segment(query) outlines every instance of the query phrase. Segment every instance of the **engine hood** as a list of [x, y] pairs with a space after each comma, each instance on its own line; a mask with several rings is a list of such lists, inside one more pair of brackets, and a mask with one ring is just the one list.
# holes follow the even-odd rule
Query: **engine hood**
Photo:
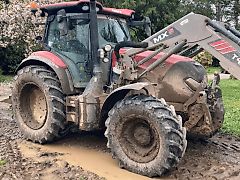
[[[169, 57], [165, 62], [165, 64], [173, 65], [174, 64], [178, 62], [190, 62], [194, 61], [193, 59], [186, 57], [178, 55], [173, 55]], [[140, 66], [140, 68], [146, 69], [148, 66], [160, 58], [165, 54], [164, 52], [160, 52], [160, 53], [153, 57], [152, 59]], [[135, 55], [133, 59], [137, 62], [141, 61], [144, 58], [149, 56], [154, 52], [152, 51], [146, 51], [141, 53], [140, 53], [136, 55]], [[124, 54], [128, 49], [121, 49], [120, 52], [120, 54]]]

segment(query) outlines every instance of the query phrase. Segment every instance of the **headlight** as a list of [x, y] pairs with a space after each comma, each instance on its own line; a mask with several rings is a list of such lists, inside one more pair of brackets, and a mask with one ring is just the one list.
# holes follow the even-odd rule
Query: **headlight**
[[99, 56], [102, 60], [105, 56], [105, 53], [103, 49], [99, 49], [98, 52], [99, 52]]
[[109, 62], [109, 59], [108, 58], [104, 58], [103, 61], [105, 63]]
[[82, 10], [84, 11], [88, 11], [90, 9], [88, 5], [84, 5], [83, 7], [82, 5]]
[[110, 52], [112, 48], [113, 47], [109, 44], [107, 44], [107, 46], [106, 44], [104, 48], [106, 52]]

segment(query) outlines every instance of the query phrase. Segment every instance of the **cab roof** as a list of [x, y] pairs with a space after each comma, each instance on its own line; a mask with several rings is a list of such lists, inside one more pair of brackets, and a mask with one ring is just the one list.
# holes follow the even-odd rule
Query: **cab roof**
[[[41, 6], [40, 8], [42, 11], [47, 13], [51, 15], [51, 14], [55, 14], [61, 9], [65, 9], [69, 14], [70, 12], [77, 13], [85, 13], [88, 11], [84, 11], [83, 12], [82, 7], [88, 5], [89, 7], [89, 0], [80, 0], [78, 1], [66, 2], [51, 4]], [[126, 9], [120, 9], [103, 7], [103, 6], [101, 3], [97, 2], [96, 4], [98, 9], [99, 9], [98, 13], [100, 14], [113, 15], [126, 18], [131, 17], [135, 12], [134, 10]]]

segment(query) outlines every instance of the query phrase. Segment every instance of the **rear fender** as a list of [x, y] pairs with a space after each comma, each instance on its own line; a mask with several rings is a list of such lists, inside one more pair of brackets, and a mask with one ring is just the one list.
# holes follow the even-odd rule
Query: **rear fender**
[[108, 96], [104, 102], [101, 111], [101, 121], [102, 121], [101, 125], [103, 126], [106, 119], [107, 119], [108, 115], [108, 113], [113, 107], [117, 102], [125, 98], [128, 93], [132, 91], [133, 91], [136, 93], [142, 90], [146, 91], [145, 92], [145, 94], [149, 94], [149, 90], [148, 92], [149, 88], [151, 91], [154, 90], [154, 86], [152, 83], [144, 82], [141, 82], [137, 83], [126, 85], [116, 89], [110, 94]]
[[67, 95], [75, 93], [74, 90], [73, 81], [69, 71], [67, 67], [63, 61], [59, 58], [56, 55], [55, 58], [50, 58], [52, 59], [42, 56], [34, 54], [31, 55], [27, 58], [23, 60], [16, 70], [17, 71], [21, 69], [26, 66], [34, 65], [38, 65], [45, 66], [49, 68], [56, 73], [56, 74], [60, 81], [63, 92]]

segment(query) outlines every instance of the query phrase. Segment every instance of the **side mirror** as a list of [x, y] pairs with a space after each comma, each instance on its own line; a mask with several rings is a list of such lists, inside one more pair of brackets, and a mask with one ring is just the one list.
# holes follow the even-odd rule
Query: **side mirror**
[[62, 9], [57, 12], [57, 17], [58, 27], [60, 32], [60, 36], [66, 36], [68, 33], [68, 26], [66, 12], [64, 9]]
[[149, 17], [143, 17], [145, 18], [141, 21], [137, 21], [131, 20], [133, 21], [128, 22], [128, 25], [131, 27], [144, 27], [145, 33], [146, 33], [148, 37], [149, 36], [153, 35], [151, 33], [151, 21]]

